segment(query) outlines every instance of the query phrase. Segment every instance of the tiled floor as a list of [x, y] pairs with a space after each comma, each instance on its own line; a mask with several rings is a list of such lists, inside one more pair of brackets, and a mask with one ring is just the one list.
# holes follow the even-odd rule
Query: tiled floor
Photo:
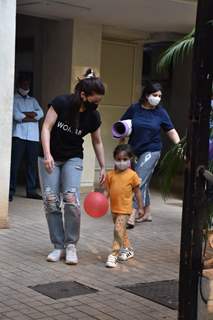
[[[128, 231], [136, 252], [135, 258], [126, 263], [119, 264], [118, 269], [105, 269], [105, 261], [111, 247], [113, 228], [110, 214], [100, 219], [95, 220], [82, 213], [81, 238], [78, 245], [79, 262], [78, 266], [66, 266], [63, 261], [58, 263], [47, 263], [45, 259], [47, 254], [52, 247], [49, 241], [47, 226], [42, 207], [42, 201], [29, 200], [19, 196], [10, 204], [10, 215], [11, 227], [7, 230], [0, 230], [0, 245], [1, 249], [0, 268], [0, 319], [29, 320], [33, 319], [54, 320], [67, 320], [74, 319], [87, 320], [92, 319], [109, 320], [116, 319], [127, 320], [131, 319], [154, 320], [166, 319], [171, 320], [177, 318], [177, 313], [167, 308], [117, 288], [120, 285], [178, 278], [180, 225], [181, 215], [181, 200], [171, 199], [165, 204], [158, 193], [154, 193], [152, 207], [153, 222], [139, 225], [133, 230]], [[55, 300], [44, 296], [32, 290], [28, 286], [63, 280], [74, 280], [99, 290], [97, 293], [65, 299]]]

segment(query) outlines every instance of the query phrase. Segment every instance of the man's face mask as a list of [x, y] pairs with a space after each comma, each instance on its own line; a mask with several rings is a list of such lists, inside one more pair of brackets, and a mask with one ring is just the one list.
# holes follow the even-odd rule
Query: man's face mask
[[30, 91], [30, 89], [24, 90], [26, 89], [19, 88], [18, 91], [22, 96], [27, 96]]

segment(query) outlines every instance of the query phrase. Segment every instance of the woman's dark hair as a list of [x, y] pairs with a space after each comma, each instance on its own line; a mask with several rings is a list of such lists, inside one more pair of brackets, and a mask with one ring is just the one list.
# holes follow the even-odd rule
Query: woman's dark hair
[[162, 87], [160, 83], [156, 83], [148, 82], [144, 88], [142, 92], [141, 98], [139, 99], [139, 103], [143, 103], [147, 101], [147, 96], [154, 93], [158, 91], [162, 91]]
[[127, 153], [127, 154], [130, 159], [133, 158], [134, 155], [133, 154], [131, 146], [128, 144], [121, 144], [117, 146], [114, 150], [113, 155], [114, 159], [115, 159], [117, 155], [121, 152], [123, 152], [123, 151]]
[[72, 103], [72, 108], [70, 108], [70, 112], [69, 117], [71, 121], [71, 123], [78, 127], [79, 117], [79, 111], [82, 103], [81, 92], [84, 92], [86, 96], [92, 95], [93, 93], [103, 95], [105, 94], [105, 88], [103, 83], [101, 79], [95, 75], [94, 71], [90, 68], [86, 72], [83, 79], [79, 79], [77, 84], [75, 87], [74, 94], [72, 94], [72, 100], [71, 105]]
[[105, 93], [105, 88], [103, 83], [101, 79], [97, 77], [92, 69], [88, 69], [84, 75], [84, 78], [79, 80], [76, 86], [75, 87], [75, 94], [79, 94], [82, 92], [84, 92], [86, 96], [92, 95], [94, 93], [102, 95], [106, 94]]

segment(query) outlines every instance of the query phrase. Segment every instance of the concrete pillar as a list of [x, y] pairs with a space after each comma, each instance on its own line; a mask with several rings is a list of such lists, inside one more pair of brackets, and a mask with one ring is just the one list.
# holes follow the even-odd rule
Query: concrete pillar
[[14, 72], [15, 50], [15, 28], [16, 6], [16, 0], [0, 0], [0, 22], [1, 20], [0, 29], [0, 69], [0, 104], [1, 108], [0, 127], [0, 161], [1, 165], [0, 176], [0, 228], [8, 228], [8, 202], [9, 184], [10, 168], [11, 146], [12, 118], [13, 89], [14, 87]]
[[[78, 77], [84, 74], [85, 70], [89, 67], [92, 67], [95, 71], [98, 76], [100, 73], [101, 52], [102, 30], [102, 25], [90, 24], [85, 22], [77, 19], [73, 21], [73, 36], [72, 59], [71, 82], [71, 91], [73, 91], [75, 85], [76, 85]], [[89, 134], [85, 139], [84, 148], [84, 169], [82, 179], [82, 187], [92, 188], [94, 184], [95, 168], [95, 155], [92, 146]]]

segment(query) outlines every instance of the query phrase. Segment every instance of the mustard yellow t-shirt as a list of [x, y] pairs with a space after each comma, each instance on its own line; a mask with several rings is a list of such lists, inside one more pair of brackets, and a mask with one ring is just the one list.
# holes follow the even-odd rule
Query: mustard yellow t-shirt
[[136, 172], [131, 169], [128, 169], [124, 171], [118, 171], [114, 170], [110, 171], [107, 173], [106, 182], [106, 186], [109, 193], [111, 207], [111, 211], [114, 213], [123, 214], [131, 214], [132, 210], [133, 190], [135, 187], [139, 186], [141, 181]]

